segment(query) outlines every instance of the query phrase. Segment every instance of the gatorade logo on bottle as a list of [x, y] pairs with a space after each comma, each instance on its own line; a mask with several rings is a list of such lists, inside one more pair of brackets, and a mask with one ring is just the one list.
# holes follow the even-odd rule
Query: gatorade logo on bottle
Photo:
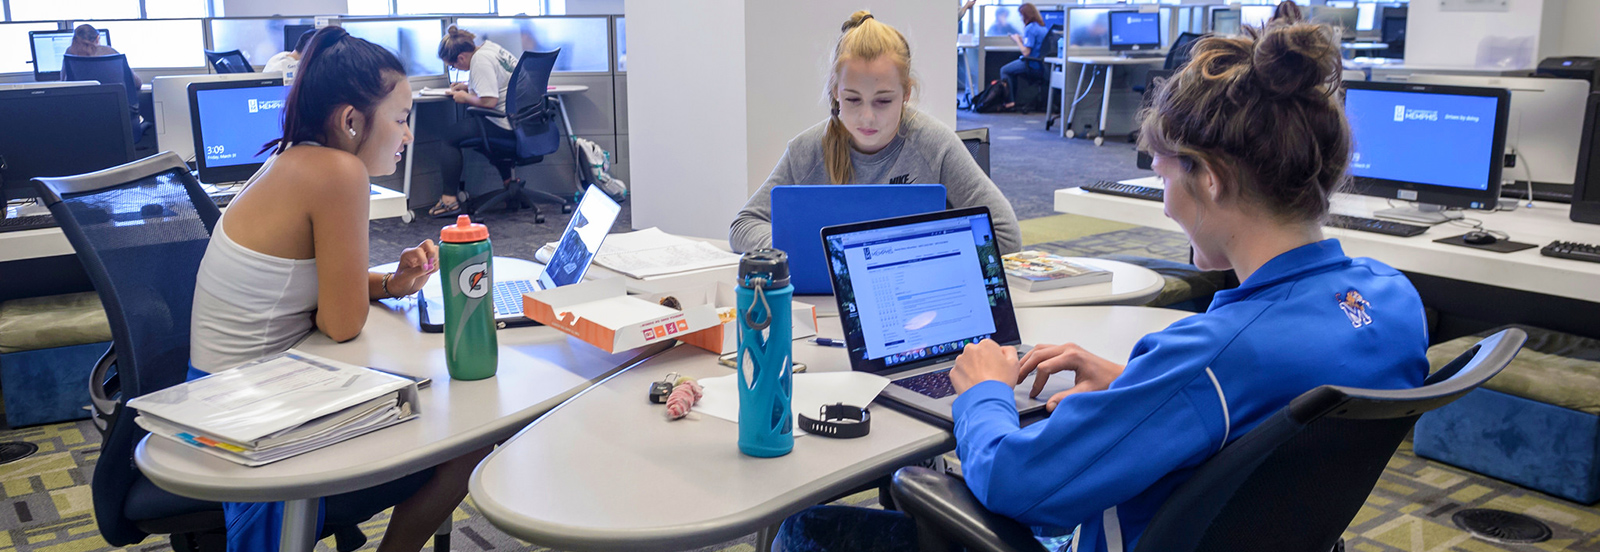
[[467, 265], [458, 275], [458, 287], [467, 298], [476, 299], [484, 297], [489, 292], [489, 270], [487, 262]]

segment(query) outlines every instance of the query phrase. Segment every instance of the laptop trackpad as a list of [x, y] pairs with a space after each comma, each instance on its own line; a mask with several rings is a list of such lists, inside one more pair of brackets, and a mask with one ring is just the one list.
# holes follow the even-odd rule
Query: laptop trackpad
[[1032, 375], [1014, 388], [1014, 396], [1019, 413], [1025, 414], [1043, 409], [1048, 399], [1057, 393], [1071, 389], [1075, 383], [1075, 373], [1068, 371], [1052, 374], [1049, 378], [1043, 391], [1039, 393], [1037, 399], [1029, 397], [1034, 385], [1034, 376]]

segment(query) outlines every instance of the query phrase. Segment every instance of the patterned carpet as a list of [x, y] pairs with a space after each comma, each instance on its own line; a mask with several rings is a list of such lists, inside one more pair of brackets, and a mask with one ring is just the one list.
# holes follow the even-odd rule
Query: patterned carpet
[[[1409, 441], [1397, 454], [1346, 534], [1347, 549], [1364, 552], [1600, 551], [1600, 508], [1579, 505], [1411, 455]], [[1017, 115], [974, 115], [962, 113], [962, 127], [989, 126], [998, 134], [994, 147], [995, 177], [1022, 218], [1023, 241], [1031, 247], [1074, 256], [1134, 255], [1186, 262], [1189, 246], [1181, 234], [1072, 215], [1054, 215], [1051, 206], [1053, 189], [1102, 178], [1119, 179], [1149, 174], [1132, 167], [1130, 146], [1111, 142], [1098, 149], [1081, 140], [1065, 141], [1046, 133], [1030, 118]], [[88, 482], [98, 455], [98, 435], [87, 421], [0, 431], [0, 442], [25, 441], [40, 446], [36, 455], [0, 467], [0, 552], [99, 552], [114, 549], [99, 538], [94, 522]], [[1527, 514], [1552, 525], [1553, 539], [1537, 545], [1501, 545], [1475, 538], [1455, 528], [1449, 516], [1457, 510], [1476, 507], [1498, 508]], [[470, 499], [455, 511], [452, 548], [464, 552], [547, 550], [507, 536], [478, 515]], [[491, 222], [501, 254], [525, 256], [560, 232], [567, 218], [551, 211], [546, 224], [534, 225], [526, 215], [508, 215]], [[426, 220], [408, 225], [394, 220], [373, 223], [372, 262], [390, 262], [400, 249], [436, 234], [443, 221]], [[700, 550], [723, 552], [754, 551], [755, 535]], [[374, 550], [388, 519], [385, 513], [362, 526], [371, 539], [363, 550]], [[153, 538], [125, 550], [156, 552], [170, 549], [164, 540]], [[840, 503], [877, 507], [875, 491], [844, 498]], [[617, 228], [630, 228], [627, 208]], [[319, 551], [332, 552], [331, 540], [319, 545]]]

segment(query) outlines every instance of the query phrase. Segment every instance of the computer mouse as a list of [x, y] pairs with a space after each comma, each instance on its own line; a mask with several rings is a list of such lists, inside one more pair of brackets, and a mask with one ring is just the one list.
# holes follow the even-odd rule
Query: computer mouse
[[1499, 239], [1490, 233], [1481, 231], [1473, 231], [1465, 234], [1461, 237], [1464, 243], [1475, 245], [1487, 245], [1496, 243]]

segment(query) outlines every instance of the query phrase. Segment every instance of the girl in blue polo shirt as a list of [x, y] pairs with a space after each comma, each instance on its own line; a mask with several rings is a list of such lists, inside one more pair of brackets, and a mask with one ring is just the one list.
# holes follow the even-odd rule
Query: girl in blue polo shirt
[[[967, 347], [950, 375], [959, 396], [954, 405], [955, 432], [965, 480], [985, 507], [1031, 525], [1078, 529], [1073, 550], [1132, 551], [1155, 511], [1203, 462], [1303, 393], [1323, 384], [1387, 390], [1420, 386], [1428, 370], [1426, 325], [1420, 298], [1403, 274], [1375, 260], [1346, 257], [1337, 241], [1323, 238], [1320, 221], [1329, 210], [1329, 197], [1345, 177], [1352, 141], [1338, 98], [1340, 71], [1338, 46], [1320, 25], [1278, 24], [1234, 38], [1209, 37], [1196, 44], [1193, 60], [1160, 88], [1142, 122], [1141, 147], [1155, 155], [1154, 168], [1166, 183], [1165, 210], [1184, 230], [1194, 246], [1196, 265], [1208, 270], [1234, 269], [1242, 283], [1238, 288], [1217, 293], [1209, 310], [1142, 338], [1125, 365], [1091, 354], [1072, 344], [1038, 346], [1018, 362], [1015, 352], [989, 341]], [[786, 520], [778, 541], [787, 550], [915, 550], [914, 528], [901, 513], [819, 506]], [[1011, 388], [1032, 372], [1040, 383], [1061, 371], [1075, 374], [1076, 387], [1049, 398], [1049, 418], [1021, 428]]]

